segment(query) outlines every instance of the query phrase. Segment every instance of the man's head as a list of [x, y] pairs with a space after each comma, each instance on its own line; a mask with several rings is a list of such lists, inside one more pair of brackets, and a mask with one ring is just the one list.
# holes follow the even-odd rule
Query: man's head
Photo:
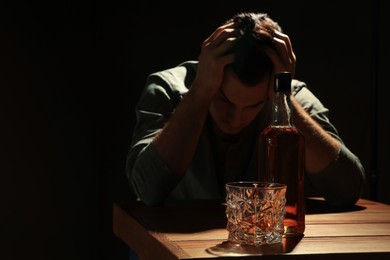
[[247, 85], [254, 85], [262, 81], [265, 77], [269, 77], [273, 70], [273, 64], [269, 57], [264, 53], [264, 46], [274, 49], [273, 39], [274, 31], [281, 31], [281, 27], [266, 14], [264, 13], [239, 13], [224, 23], [234, 22], [238, 35], [236, 43], [226, 53], [235, 53], [235, 61], [231, 64], [228, 65], [237, 76], [240, 81]]
[[264, 52], [264, 48], [274, 48], [273, 43], [273, 30], [281, 31], [280, 26], [275, 22], [269, 18], [267, 14], [259, 13], [239, 13], [225, 23], [234, 22], [238, 34], [238, 38], [232, 48], [227, 51], [227, 53], [234, 53], [236, 59], [233, 63], [226, 66], [222, 85], [218, 93], [214, 99], [210, 107], [210, 112], [215, 124], [216, 129], [220, 134], [227, 135], [233, 135], [237, 134], [252, 122], [259, 112], [263, 109], [268, 97], [268, 91], [271, 80], [273, 69], [273, 64], [271, 60]]

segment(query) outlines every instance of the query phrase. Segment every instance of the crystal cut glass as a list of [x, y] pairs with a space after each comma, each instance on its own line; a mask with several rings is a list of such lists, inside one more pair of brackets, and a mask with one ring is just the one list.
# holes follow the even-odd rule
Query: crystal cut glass
[[226, 200], [227, 204], [226, 211], [228, 236], [228, 240], [239, 244], [259, 246], [258, 245], [281, 243], [284, 230], [283, 222], [285, 215], [285, 205], [286, 201], [285, 196], [287, 185], [277, 183], [247, 182], [226, 183]]

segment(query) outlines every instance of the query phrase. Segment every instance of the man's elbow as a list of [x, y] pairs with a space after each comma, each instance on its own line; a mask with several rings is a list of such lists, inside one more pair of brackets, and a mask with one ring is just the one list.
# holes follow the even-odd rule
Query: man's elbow
[[[357, 175], [355, 181], [351, 181], [351, 184], [346, 183], [344, 184], [336, 190], [335, 190], [324, 196], [327, 202], [332, 205], [335, 206], [345, 208], [354, 206], [361, 197], [363, 192], [364, 182], [365, 184], [364, 171], [361, 175]], [[355, 185], [350, 185], [353, 183], [355, 183]]]

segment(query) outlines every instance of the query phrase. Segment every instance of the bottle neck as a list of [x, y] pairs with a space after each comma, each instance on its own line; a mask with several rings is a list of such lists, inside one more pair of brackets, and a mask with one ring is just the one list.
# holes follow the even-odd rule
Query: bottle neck
[[272, 112], [271, 125], [276, 126], [293, 126], [293, 115], [290, 96], [292, 92], [275, 92], [274, 100], [273, 103], [272, 108]]

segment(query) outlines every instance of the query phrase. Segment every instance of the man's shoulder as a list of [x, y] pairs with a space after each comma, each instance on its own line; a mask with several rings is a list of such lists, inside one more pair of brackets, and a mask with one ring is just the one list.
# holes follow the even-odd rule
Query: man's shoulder
[[297, 80], [293, 80], [292, 83], [292, 90], [294, 95], [296, 99], [302, 106], [310, 115], [327, 112], [328, 110], [309, 88], [305, 82]]
[[196, 70], [198, 62], [196, 61], [186, 61], [181, 63], [174, 67], [156, 72], [149, 75], [147, 82], [147, 84], [155, 83], [163, 85], [170, 88], [175, 92], [182, 94], [186, 93], [191, 85], [194, 79], [196, 74]]
[[292, 87], [292, 91], [294, 95], [295, 95], [304, 88], [307, 88], [307, 86], [305, 82], [295, 79], [293, 79], [291, 83]]
[[194, 61], [190, 60], [181, 63], [176, 66], [166, 69], [150, 74], [153, 75], [157, 75], [163, 77], [171, 78], [172, 77], [179, 77], [183, 78], [189, 74], [197, 72], [196, 71], [198, 61]]

